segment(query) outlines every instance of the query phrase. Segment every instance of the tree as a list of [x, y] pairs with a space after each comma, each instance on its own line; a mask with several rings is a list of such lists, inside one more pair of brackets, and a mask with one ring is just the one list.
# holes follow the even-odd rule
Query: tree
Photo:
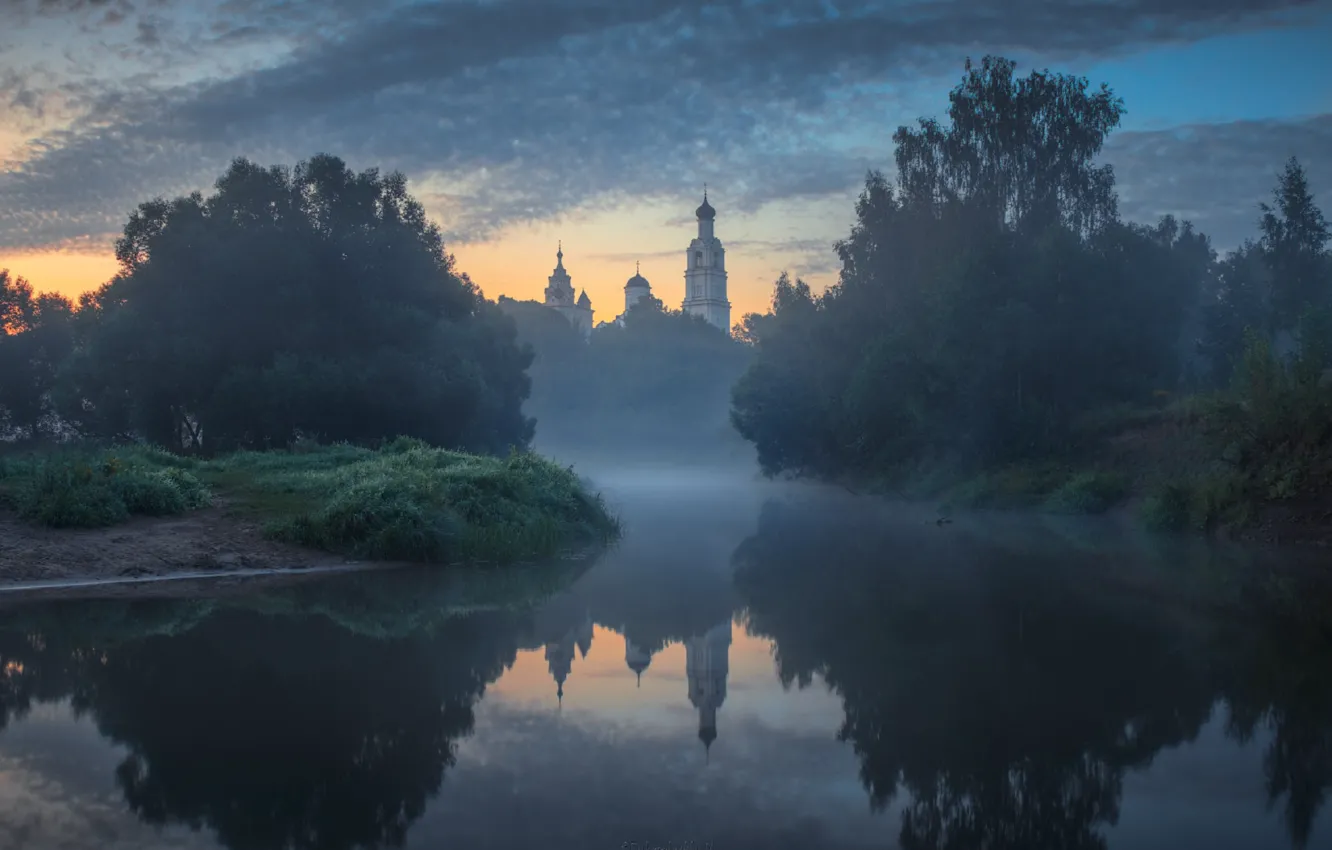
[[362, 443], [402, 433], [442, 445], [494, 451], [528, 443], [533, 424], [519, 412], [529, 389], [524, 370], [531, 359], [517, 347], [514, 324], [485, 301], [443, 248], [440, 233], [408, 191], [402, 174], [354, 173], [338, 158], [323, 153], [290, 169], [237, 159], [215, 185], [215, 193], [146, 202], [132, 215], [115, 250], [122, 272], [80, 308], [80, 352], [66, 372], [65, 410], [87, 430], [110, 434], [130, 429], [160, 444], [198, 446], [206, 433], [210, 449], [284, 445], [299, 433]]
[[1184, 371], [1183, 334], [1211, 277], [1213, 255], [1207, 237], [1169, 216], [1151, 228], [1119, 222], [1112, 170], [1095, 162], [1108, 134], [1118, 124], [1124, 106], [1105, 85], [1091, 92], [1085, 79], [1039, 72], [1016, 80], [1013, 62], [987, 56], [978, 67], [968, 63], [962, 80], [950, 96], [949, 124], [926, 119], [895, 133], [896, 185], [875, 171], [868, 174], [849, 237], [836, 245], [843, 266], [838, 283], [817, 298], [785, 276], [776, 285], [771, 316], [748, 322], [758, 332], [755, 361], [733, 394], [733, 422], [756, 445], [764, 469], [831, 475], [887, 471], [924, 459], [981, 466], [1072, 449], [1079, 417], [1092, 408], [1149, 398], [1156, 388], [1175, 385]]
[[1271, 275], [1260, 244], [1250, 240], [1228, 254], [1217, 266], [1213, 286], [1205, 296], [1202, 311], [1202, 335], [1199, 345], [1200, 353], [1209, 361], [1213, 386], [1228, 385], [1237, 358], [1243, 351], [1246, 331], [1255, 330], [1268, 339], [1271, 335]]
[[11, 277], [7, 270], [0, 270], [0, 431], [7, 427], [22, 436], [36, 437], [53, 426], [49, 415], [52, 409], [52, 391], [56, 383], [57, 371], [73, 350], [72, 304], [57, 294], [35, 294], [31, 285], [22, 277]]
[[1272, 311], [1277, 330], [1288, 330], [1294, 328], [1304, 310], [1327, 306], [1332, 300], [1332, 269], [1326, 247], [1330, 236], [1328, 223], [1321, 210], [1316, 206], [1303, 169], [1293, 156], [1287, 163], [1273, 192], [1273, 204], [1261, 204], [1261, 244], [1266, 264], [1272, 276]]
[[1109, 132], [1119, 124], [1124, 104], [1105, 85], [1089, 93], [1087, 79], [1038, 71], [1023, 79], [1014, 79], [1015, 62], [987, 55], [978, 67], [966, 61], [964, 80], [950, 93], [949, 126], [943, 127], [932, 119], [921, 119], [916, 129], [901, 126], [894, 136], [900, 184], [909, 204], [934, 206], [963, 200], [977, 205], [1002, 223], [1042, 227], [1056, 221], [1084, 233], [1116, 218], [1112, 167], [1093, 164]]

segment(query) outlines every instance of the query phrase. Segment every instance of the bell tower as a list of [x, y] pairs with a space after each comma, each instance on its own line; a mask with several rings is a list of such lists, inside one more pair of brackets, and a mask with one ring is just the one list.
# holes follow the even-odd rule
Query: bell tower
[[697, 209], [698, 235], [691, 242], [687, 252], [685, 278], [685, 294], [681, 310], [699, 316], [730, 335], [730, 304], [727, 298], [727, 278], [724, 249], [721, 242], [714, 234], [715, 209], [708, 203], [706, 185], [703, 202]]

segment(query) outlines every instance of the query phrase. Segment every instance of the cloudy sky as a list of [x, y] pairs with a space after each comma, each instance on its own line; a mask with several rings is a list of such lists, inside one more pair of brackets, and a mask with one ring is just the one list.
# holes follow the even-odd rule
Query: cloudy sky
[[243, 154], [264, 163], [290, 163], [321, 150], [341, 155], [353, 166], [402, 170], [448, 236], [450, 249], [489, 296], [539, 297], [561, 238], [576, 288], [586, 288], [601, 320], [617, 314], [636, 259], [667, 304], [679, 304], [693, 211], [706, 181], [728, 253], [734, 314], [765, 306], [773, 277], [786, 268], [821, 286], [836, 278], [832, 242], [846, 234], [866, 169], [892, 167], [891, 133], [900, 124], [943, 111], [966, 57], [997, 53], [1018, 60], [1020, 73], [1042, 66], [1110, 83], [1129, 111], [1104, 156], [1116, 166], [1125, 216], [1146, 221], [1169, 211], [1192, 219], [1224, 249], [1253, 233], [1256, 210], [1287, 156], [1302, 158], [1325, 210], [1332, 202], [1332, 0], [638, 0], [190, 0], [0, 0], [0, 264], [43, 288], [73, 294], [97, 285], [113, 272], [109, 244], [135, 205], [153, 196], [207, 188], [231, 158]]

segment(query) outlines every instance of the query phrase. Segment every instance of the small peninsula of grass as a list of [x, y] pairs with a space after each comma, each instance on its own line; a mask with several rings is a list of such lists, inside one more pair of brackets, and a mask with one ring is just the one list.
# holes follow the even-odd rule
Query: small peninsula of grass
[[227, 512], [260, 521], [269, 538], [355, 558], [392, 561], [505, 563], [553, 555], [568, 549], [606, 541], [618, 535], [618, 524], [597, 495], [589, 491], [573, 472], [529, 452], [501, 458], [436, 449], [414, 439], [398, 438], [376, 451], [347, 445], [297, 447], [284, 451], [242, 452], [205, 460], [179, 456], [148, 447], [126, 446], [100, 450], [72, 449], [0, 459], [0, 507], [9, 507], [28, 523], [55, 528], [96, 528], [116, 525], [136, 516], [172, 516], [205, 507], [221, 496]]

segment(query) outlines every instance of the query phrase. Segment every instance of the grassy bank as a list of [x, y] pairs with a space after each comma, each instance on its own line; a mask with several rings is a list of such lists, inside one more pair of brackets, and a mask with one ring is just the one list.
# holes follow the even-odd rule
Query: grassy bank
[[896, 477], [886, 488], [900, 495], [938, 500], [942, 509], [1038, 509], [1056, 513], [1095, 514], [1126, 507], [1146, 528], [1217, 533], [1281, 542], [1332, 542], [1332, 389], [1325, 374], [1294, 364], [1281, 365], [1262, 345], [1249, 352], [1235, 387], [1225, 392], [1186, 397], [1170, 404], [1100, 411], [1081, 422], [1070, 440], [1070, 449], [1059, 456], [964, 474], [941, 472], [941, 467]]
[[267, 536], [307, 547], [365, 559], [434, 562], [506, 562], [552, 555], [564, 549], [604, 541], [616, 536], [619, 527], [598, 496], [588, 491], [573, 473], [533, 454], [514, 454], [506, 458], [484, 457], [431, 448], [415, 440], [399, 438], [377, 451], [344, 445], [303, 447], [286, 451], [243, 452], [206, 460], [181, 457], [150, 448], [129, 446], [101, 450], [71, 449], [0, 458], [0, 503], [30, 523], [55, 528], [96, 528], [119, 524], [134, 516], [176, 516], [218, 502], [231, 512], [262, 520]]

